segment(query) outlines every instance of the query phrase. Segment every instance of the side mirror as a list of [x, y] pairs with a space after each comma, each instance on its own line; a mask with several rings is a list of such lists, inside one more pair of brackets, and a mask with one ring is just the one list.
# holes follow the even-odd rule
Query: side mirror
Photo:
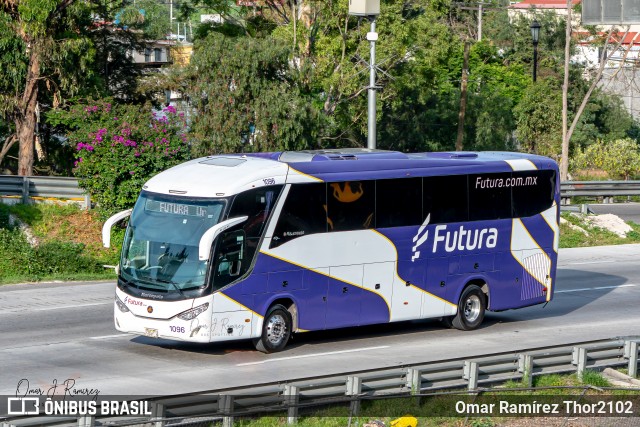
[[110, 217], [104, 224], [102, 228], [102, 237], [103, 245], [106, 249], [110, 247], [110, 240], [111, 236], [110, 231], [114, 224], [131, 215], [132, 209], [129, 209], [118, 213]]
[[218, 235], [224, 231], [247, 220], [249, 216], [243, 216], [241, 217], [232, 218], [217, 224], [207, 230], [200, 239], [199, 246], [199, 260], [204, 261], [209, 260], [211, 249], [213, 242]]

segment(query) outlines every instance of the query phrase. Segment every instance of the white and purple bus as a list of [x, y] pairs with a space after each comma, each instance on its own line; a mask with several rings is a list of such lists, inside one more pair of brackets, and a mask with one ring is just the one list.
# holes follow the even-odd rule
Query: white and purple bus
[[119, 266], [114, 311], [116, 329], [130, 333], [175, 340], [206, 342], [252, 339], [260, 352], [282, 351], [292, 333], [437, 317], [446, 324], [466, 331], [480, 326], [486, 310], [499, 311], [549, 302], [553, 295], [559, 235], [559, 177], [557, 164], [549, 158], [526, 154], [499, 152], [451, 152], [407, 154], [382, 150], [351, 149], [210, 156], [190, 161], [156, 175], [145, 184], [133, 209], [116, 214], [103, 225], [104, 246], [109, 246], [111, 225], [130, 215]]

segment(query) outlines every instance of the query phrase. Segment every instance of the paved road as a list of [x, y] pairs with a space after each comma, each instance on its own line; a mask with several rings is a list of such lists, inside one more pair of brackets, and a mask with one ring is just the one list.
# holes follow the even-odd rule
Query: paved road
[[625, 203], [623, 204], [619, 203], [617, 204], [589, 204], [589, 208], [596, 214], [605, 214], [609, 213], [617, 215], [626, 221], [632, 221], [640, 225], [640, 203]]
[[[114, 283], [15, 285], [0, 287], [0, 367], [0, 395], [14, 395], [21, 380], [28, 380], [28, 388], [48, 389], [54, 381], [75, 380], [75, 387], [99, 389], [101, 395], [134, 394], [164, 395], [213, 389], [364, 369], [438, 360], [571, 342], [640, 334], [640, 267], [640, 244], [626, 246], [561, 250], [555, 299], [546, 307], [539, 306], [487, 315], [483, 328], [469, 332], [443, 329], [436, 321], [422, 321], [298, 335], [286, 352], [270, 355], [255, 352], [249, 342], [201, 345], [154, 340], [117, 333], [112, 325]], [[23, 392], [27, 384], [23, 381], [19, 390]]]

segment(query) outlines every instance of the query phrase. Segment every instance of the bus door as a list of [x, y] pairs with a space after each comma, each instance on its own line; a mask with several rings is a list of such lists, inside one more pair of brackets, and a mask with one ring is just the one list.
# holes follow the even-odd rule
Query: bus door
[[398, 272], [402, 272], [402, 276], [396, 275], [393, 285], [392, 304], [392, 313], [391, 320], [396, 321], [416, 319], [421, 317], [421, 313], [422, 301], [424, 292], [419, 289], [424, 285], [425, 271], [425, 263], [420, 262], [416, 263], [402, 260], [398, 262]]

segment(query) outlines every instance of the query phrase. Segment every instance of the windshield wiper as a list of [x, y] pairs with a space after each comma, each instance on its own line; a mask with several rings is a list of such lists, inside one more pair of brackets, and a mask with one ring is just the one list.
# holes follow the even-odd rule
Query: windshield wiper
[[172, 285], [172, 287], [178, 291], [183, 298], [186, 298], [185, 293], [184, 295], [183, 290], [179, 287], [178, 287], [176, 283], [170, 280], [165, 280], [157, 278], [156, 277], [156, 281], [162, 283], [166, 283]]

